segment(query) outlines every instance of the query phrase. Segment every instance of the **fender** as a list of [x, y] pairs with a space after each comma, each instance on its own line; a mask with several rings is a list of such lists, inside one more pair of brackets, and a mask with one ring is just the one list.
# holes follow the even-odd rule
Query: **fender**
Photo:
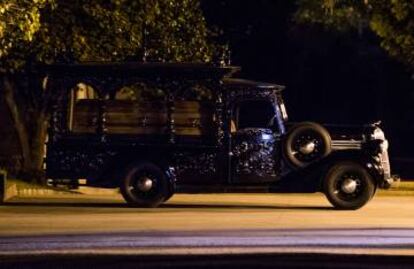
[[365, 151], [358, 150], [352, 149], [346, 150], [334, 151], [329, 155], [323, 159], [316, 163], [311, 165], [315, 169], [320, 169], [320, 179], [318, 183], [319, 187], [321, 188], [323, 181], [323, 177], [331, 165], [337, 162], [342, 161], [351, 161], [356, 162], [363, 166], [373, 178], [375, 182], [377, 187], [381, 184], [383, 177], [383, 172], [381, 166], [381, 164], [376, 162], [372, 155]]
[[173, 196], [176, 191], [176, 183], [177, 179], [176, 178], [175, 169], [172, 167], [167, 167], [165, 170], [166, 177], [169, 182], [170, 182], [169, 187], [169, 195], [170, 196], [166, 197], [166, 201], [167, 200]]
[[383, 178], [379, 164], [377, 164], [371, 155], [363, 151], [350, 149], [351, 150], [346, 150], [334, 151], [323, 159], [310, 164], [303, 168], [291, 171], [290, 173], [286, 175], [279, 181], [269, 187], [270, 192], [275, 192], [308, 193], [321, 192], [325, 175], [330, 167], [337, 162], [342, 161], [353, 161], [358, 163], [367, 169], [368, 173], [372, 176], [375, 181], [376, 187], [380, 186]]

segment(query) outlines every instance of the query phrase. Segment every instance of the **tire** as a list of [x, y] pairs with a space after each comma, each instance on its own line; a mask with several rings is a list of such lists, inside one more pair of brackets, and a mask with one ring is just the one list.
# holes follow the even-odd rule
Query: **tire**
[[164, 201], [164, 203], [171, 199], [174, 194], [175, 193], [171, 191], [170, 190], [164, 199], [163, 203]]
[[120, 186], [120, 190], [122, 195], [128, 204], [135, 207], [156, 207], [163, 203], [170, 194], [169, 181], [163, 170], [156, 165], [152, 163], [145, 162], [132, 165], [126, 169], [126, 173]]
[[282, 148], [283, 156], [288, 163], [295, 168], [303, 168], [311, 163], [321, 159], [326, 156], [331, 152], [331, 138], [329, 132], [324, 127], [319, 124], [311, 122], [303, 122], [292, 127], [287, 134], [283, 142]]
[[331, 166], [327, 173], [323, 183], [323, 190], [328, 200], [336, 209], [345, 210], [355, 210], [362, 207], [371, 200], [375, 193], [376, 186], [372, 177], [364, 167], [358, 163], [349, 161], [342, 161]]

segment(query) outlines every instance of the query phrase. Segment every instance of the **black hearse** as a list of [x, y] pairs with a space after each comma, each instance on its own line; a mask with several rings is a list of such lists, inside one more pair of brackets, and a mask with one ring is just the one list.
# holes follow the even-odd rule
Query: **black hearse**
[[55, 65], [46, 67], [48, 86], [60, 96], [56, 104], [51, 118], [47, 144], [46, 167], [47, 177], [54, 183], [77, 184], [80, 178], [85, 185], [113, 188], [119, 187], [125, 200], [133, 206], [154, 207], [166, 201], [176, 192], [299, 192], [304, 193], [323, 192], [336, 209], [356, 209], [362, 207], [374, 196], [376, 189], [389, 187], [392, 181], [387, 151], [388, 143], [378, 124], [367, 125], [359, 129], [328, 127], [312, 122], [288, 123], [288, 117], [282, 97], [283, 86], [232, 78], [232, 74], [238, 71], [238, 67], [217, 67], [205, 64], [167, 63], [86, 63], [73, 65]]

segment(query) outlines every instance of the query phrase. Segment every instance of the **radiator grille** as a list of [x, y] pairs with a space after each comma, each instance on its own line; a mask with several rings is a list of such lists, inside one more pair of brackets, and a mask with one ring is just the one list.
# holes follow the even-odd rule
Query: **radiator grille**
[[388, 151], [385, 151], [385, 152], [381, 154], [381, 163], [384, 170], [385, 179], [386, 178], [390, 178], [391, 176], [391, 171], [389, 159]]

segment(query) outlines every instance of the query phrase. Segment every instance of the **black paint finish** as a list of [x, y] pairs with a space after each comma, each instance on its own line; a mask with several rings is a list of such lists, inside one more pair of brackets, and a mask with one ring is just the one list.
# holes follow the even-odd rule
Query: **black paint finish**
[[[139, 161], [150, 161], [162, 167], [170, 178], [178, 185], [221, 186], [264, 186], [267, 191], [283, 191], [283, 186], [289, 185], [289, 191], [295, 191], [295, 187], [285, 183], [295, 182], [297, 192], [319, 191], [321, 176], [326, 166], [340, 158], [353, 158], [365, 165], [376, 167], [370, 152], [362, 148], [351, 152], [345, 151], [339, 157], [335, 155], [329, 156], [318, 164], [314, 164], [301, 171], [288, 166], [279, 152], [288, 127], [282, 115], [281, 106], [282, 101], [281, 92], [284, 87], [279, 85], [227, 78], [240, 69], [236, 67], [217, 67], [205, 64], [151, 64], [145, 63], [117, 64], [95, 64], [48, 66], [45, 71], [53, 82], [49, 85], [61, 94], [51, 118], [46, 161], [48, 177], [53, 180], [66, 179], [74, 181], [80, 178], [87, 178], [89, 185], [105, 187], [118, 187], [122, 170], [131, 163]], [[106, 109], [105, 100], [123, 86], [133, 83], [143, 83], [164, 91], [168, 119], [165, 133], [153, 135], [108, 134], [106, 124]], [[211, 92], [210, 102], [214, 107], [214, 136], [178, 136], [173, 116], [175, 101], [191, 99], [191, 89], [195, 86], [203, 86]], [[73, 134], [68, 129], [68, 95], [72, 88], [80, 81], [92, 85], [98, 92], [99, 111], [96, 121], [96, 132], [88, 134]], [[231, 130], [235, 107], [241, 102], [246, 101], [265, 100], [271, 103], [273, 111], [271, 125], [264, 128], [246, 128], [235, 131]], [[384, 178], [379, 168], [372, 173], [380, 183]]]

